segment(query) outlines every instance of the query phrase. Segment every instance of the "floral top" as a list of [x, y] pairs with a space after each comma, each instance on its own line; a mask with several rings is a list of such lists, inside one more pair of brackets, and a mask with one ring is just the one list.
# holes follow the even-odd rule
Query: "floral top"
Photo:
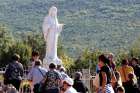
[[48, 71], [46, 74], [46, 79], [45, 86], [46, 84], [46, 89], [52, 89], [60, 87], [59, 86], [59, 82], [57, 81], [61, 80], [61, 76], [57, 71], [53, 70], [52, 71]]

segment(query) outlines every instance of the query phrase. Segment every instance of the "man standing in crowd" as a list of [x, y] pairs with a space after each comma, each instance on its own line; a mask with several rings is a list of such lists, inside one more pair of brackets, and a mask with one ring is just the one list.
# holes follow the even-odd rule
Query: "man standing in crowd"
[[56, 72], [56, 65], [53, 63], [52, 62], [49, 66], [49, 70], [46, 74], [44, 81], [45, 85], [45, 92], [43, 93], [60, 93], [60, 88], [61, 80], [61, 76], [57, 70]]
[[39, 52], [37, 51], [33, 51], [32, 54], [32, 56], [29, 63], [29, 66], [34, 67], [35, 63], [35, 61], [39, 60]]
[[19, 62], [20, 58], [21, 57], [17, 54], [14, 54], [12, 57], [12, 62], [8, 64], [7, 68], [4, 75], [4, 82], [7, 86], [7, 84], [11, 84], [18, 90], [19, 90], [20, 84], [22, 79], [23, 73], [24, 72], [22, 64]]

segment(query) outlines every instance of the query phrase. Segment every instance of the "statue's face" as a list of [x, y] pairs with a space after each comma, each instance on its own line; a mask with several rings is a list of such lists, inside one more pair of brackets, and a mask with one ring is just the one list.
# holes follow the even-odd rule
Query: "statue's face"
[[55, 7], [51, 7], [49, 11], [49, 15], [55, 17], [53, 16], [57, 16], [57, 8]]

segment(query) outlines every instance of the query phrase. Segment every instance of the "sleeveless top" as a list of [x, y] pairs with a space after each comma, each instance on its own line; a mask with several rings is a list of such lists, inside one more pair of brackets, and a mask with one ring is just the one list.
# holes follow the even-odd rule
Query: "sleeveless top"
[[110, 70], [109, 66], [103, 66], [100, 71], [99, 74], [100, 86], [102, 86], [103, 78], [101, 72], [105, 72], [107, 77], [107, 84], [111, 83], [111, 68]]

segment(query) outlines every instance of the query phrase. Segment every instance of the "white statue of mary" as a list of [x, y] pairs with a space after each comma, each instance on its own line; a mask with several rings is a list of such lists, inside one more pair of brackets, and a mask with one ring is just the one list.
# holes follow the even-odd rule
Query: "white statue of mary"
[[62, 63], [61, 59], [58, 58], [57, 53], [57, 47], [58, 37], [60, 33], [62, 30], [63, 24], [59, 24], [58, 22], [57, 15], [57, 8], [53, 6], [53, 7], [50, 8], [48, 16], [45, 17], [43, 24], [43, 31], [44, 37], [46, 44], [46, 54], [44, 59], [43, 62], [48, 65], [51, 63], [55, 63], [57, 65], [61, 65]]

